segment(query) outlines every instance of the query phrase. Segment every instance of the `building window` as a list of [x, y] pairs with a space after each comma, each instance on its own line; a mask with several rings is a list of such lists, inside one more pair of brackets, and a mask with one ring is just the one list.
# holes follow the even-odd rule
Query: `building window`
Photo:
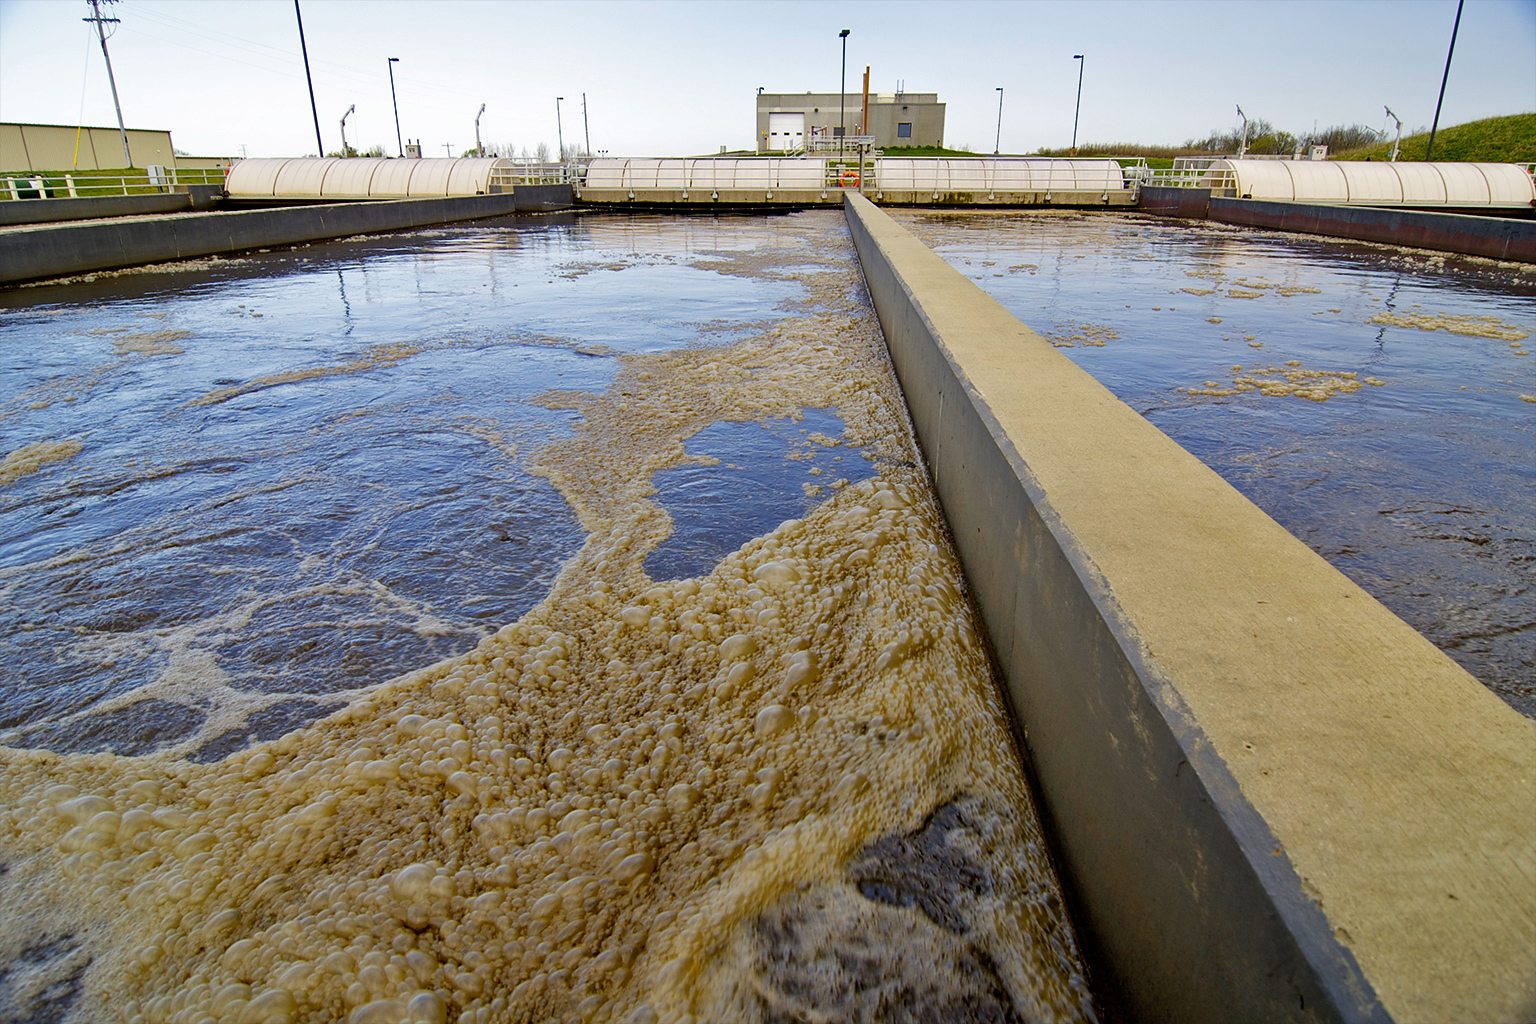
[[912, 123], [898, 123], [897, 128], [897, 138], [912, 138]]

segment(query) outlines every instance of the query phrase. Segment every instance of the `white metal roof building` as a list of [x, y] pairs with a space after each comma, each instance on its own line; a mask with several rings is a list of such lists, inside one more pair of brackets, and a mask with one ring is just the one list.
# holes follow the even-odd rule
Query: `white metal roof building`
[[493, 190], [493, 178], [513, 176], [513, 162], [495, 158], [441, 158], [413, 159], [367, 158], [318, 158], [266, 159], [245, 159], [234, 164], [227, 177], [226, 192], [234, 199], [375, 199], [484, 195]]
[[1212, 160], [1198, 175], [1202, 186], [1229, 190], [1233, 197], [1260, 200], [1375, 206], [1531, 208], [1536, 201], [1536, 186], [1530, 173], [1517, 164], [1440, 162], [1378, 162], [1233, 159]]

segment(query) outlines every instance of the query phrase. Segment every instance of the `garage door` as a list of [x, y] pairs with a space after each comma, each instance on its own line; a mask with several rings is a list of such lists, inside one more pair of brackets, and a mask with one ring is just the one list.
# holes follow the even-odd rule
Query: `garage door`
[[795, 113], [769, 113], [769, 132], [767, 150], [788, 152], [802, 150], [804, 146], [804, 130], [805, 116], [803, 112]]

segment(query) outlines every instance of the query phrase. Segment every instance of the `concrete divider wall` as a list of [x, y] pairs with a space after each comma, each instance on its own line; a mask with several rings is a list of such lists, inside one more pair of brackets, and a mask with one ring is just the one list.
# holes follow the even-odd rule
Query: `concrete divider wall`
[[23, 281], [376, 232], [391, 231], [509, 214], [520, 211], [564, 208], [569, 205], [570, 186], [521, 187], [510, 194], [375, 202], [358, 202], [168, 216], [24, 228], [0, 232], [0, 283]]
[[1208, 188], [1142, 187], [1136, 208], [1141, 212], [1190, 219], [1208, 219], [1228, 223], [1466, 254], [1520, 262], [1536, 262], [1536, 220], [1415, 210], [1240, 199], [1213, 196]]
[[1213, 197], [1209, 200], [1209, 218], [1222, 222], [1460, 253], [1520, 262], [1536, 262], [1536, 220], [1353, 206], [1338, 206], [1236, 199]]
[[192, 198], [187, 192], [135, 195], [19, 200], [0, 202], [0, 225], [13, 225], [180, 212], [192, 209]]
[[1530, 1020], [1536, 1016], [1536, 726], [1527, 721], [867, 201], [850, 195], [847, 216], [911, 416], [1008, 689], [1101, 994], [1130, 1019], [1154, 1021], [1317, 1020], [1379, 1021]]

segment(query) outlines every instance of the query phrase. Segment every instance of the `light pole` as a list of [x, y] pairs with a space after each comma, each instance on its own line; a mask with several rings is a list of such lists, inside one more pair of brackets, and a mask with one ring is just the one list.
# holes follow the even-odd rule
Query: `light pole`
[[1435, 114], [1427, 147], [1425, 161], [1429, 162], [1432, 158], [1433, 147], [1450, 68], [1464, 0], [1458, 0], [1458, 6], [1449, 47]]
[[401, 136], [398, 112], [398, 105], [393, 77], [393, 64], [399, 62], [399, 58], [389, 57], [388, 62], [392, 102], [397, 130], [397, 145], [400, 157], [403, 157], [403, 143]]
[[1071, 155], [1075, 156], [1077, 151], [1076, 142], [1078, 130], [1083, 72], [1085, 65], [1084, 54], [1076, 54], [1073, 59], [1079, 61], [1079, 79], [1076, 105], [1074, 115], [1074, 125], [1071, 151]]
[[564, 97], [556, 97], [557, 117], [557, 130], [558, 160], [564, 162], [563, 137], [563, 130], [561, 122], [560, 104]]
[[588, 118], [586, 95], [583, 91], [582, 98], [582, 105], [585, 146], [585, 156], [590, 159], [591, 155], [590, 136], [590, 130]]
[[475, 119], [476, 153], [478, 157], [484, 157], [484, 150], [480, 135], [480, 121], [481, 117], [485, 111], [486, 106], [483, 102]]
[[347, 112], [342, 117], [340, 121], [341, 141], [341, 155], [344, 157], [351, 156], [345, 136], [345, 122], [348, 116], [355, 111], [355, 104], [352, 104]]
[[997, 87], [996, 90], [999, 94], [998, 122], [997, 129], [997, 136], [995, 144], [994, 155], [999, 155], [1000, 151], [1000, 132], [1004, 91], [1003, 87]]
[[1401, 136], [1402, 121], [1391, 111], [1389, 107], [1384, 107], [1387, 117], [1393, 119], [1396, 123], [1396, 136], [1389, 157], [1389, 162], [1395, 162], [1399, 156]]
[[839, 144], [840, 151], [844, 145], [842, 139], [846, 136], [845, 123], [845, 93], [846, 71], [846, 41], [851, 31], [846, 28], [840, 31], [839, 36], [842, 41], [842, 71], [840, 81], [840, 101]]

